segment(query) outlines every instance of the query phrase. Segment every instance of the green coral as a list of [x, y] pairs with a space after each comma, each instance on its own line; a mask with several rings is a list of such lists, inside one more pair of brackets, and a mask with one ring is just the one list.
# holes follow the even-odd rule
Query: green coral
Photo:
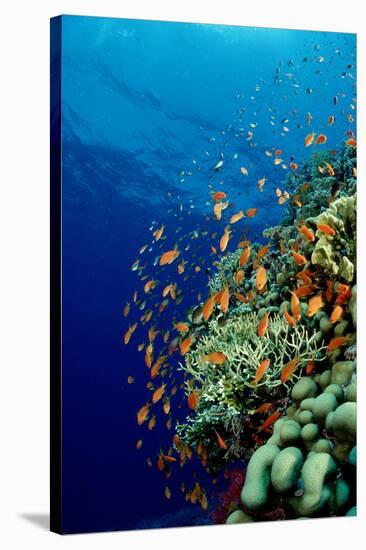
[[328, 209], [315, 218], [307, 218], [307, 225], [323, 224], [328, 225], [335, 230], [335, 235], [329, 235], [324, 233], [318, 229], [316, 233], [317, 240], [311, 258], [312, 264], [322, 266], [325, 272], [334, 276], [340, 276], [348, 282], [353, 282], [355, 271], [356, 243], [356, 195], [342, 197], [331, 203]]
[[[353, 488], [355, 484], [356, 450], [356, 427], [355, 378], [353, 361], [345, 363], [352, 363], [346, 377], [341, 377], [339, 364], [334, 364], [321, 386], [319, 376], [301, 378], [292, 389], [293, 404], [287, 409], [287, 414], [275, 422], [272, 436], [267, 443], [254, 452], [248, 466], [247, 477], [242, 492], [242, 501], [250, 513], [256, 514], [268, 504], [269, 494], [276, 502], [282, 502], [294, 517], [309, 517], [323, 515], [342, 515], [354, 504], [355, 496]], [[263, 462], [263, 457], [274, 456], [273, 461], [266, 460], [266, 470], [259, 470], [264, 479], [259, 481], [256, 473]], [[257, 482], [258, 495], [253, 499], [253, 486]], [[303, 426], [300, 420], [304, 413], [309, 413]]]

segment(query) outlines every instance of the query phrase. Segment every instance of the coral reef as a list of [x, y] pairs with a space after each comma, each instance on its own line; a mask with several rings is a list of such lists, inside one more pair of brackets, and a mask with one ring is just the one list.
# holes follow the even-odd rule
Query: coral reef
[[278, 499], [286, 508], [288, 517], [306, 517], [336, 515], [343, 515], [355, 506], [356, 424], [356, 396], [355, 365], [352, 361], [333, 364], [327, 383], [324, 376], [303, 377], [294, 386], [291, 393], [293, 403], [287, 408], [287, 413], [274, 424], [273, 433], [267, 443], [255, 451], [248, 465], [245, 482], [241, 495], [241, 499], [246, 511], [258, 519], [257, 513], [272, 501], [270, 505]]

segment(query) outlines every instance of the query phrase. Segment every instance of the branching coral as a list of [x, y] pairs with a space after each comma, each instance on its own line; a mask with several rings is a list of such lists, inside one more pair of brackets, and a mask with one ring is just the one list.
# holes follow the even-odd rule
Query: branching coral
[[236, 250], [235, 252], [229, 253], [225, 256], [221, 257], [220, 261], [216, 263], [216, 271], [214, 275], [210, 278], [208, 285], [211, 293], [219, 292], [227, 283], [227, 281], [231, 281], [236, 270], [238, 269], [241, 250]]
[[[283, 366], [297, 356], [299, 366], [310, 360], [316, 359], [320, 360], [325, 347], [319, 344], [319, 335], [316, 331], [310, 332], [302, 325], [296, 325], [293, 329], [289, 326], [282, 316], [276, 314], [269, 318], [268, 330], [262, 337], [258, 336], [257, 329], [260, 319], [256, 313], [248, 313], [229, 319], [222, 327], [216, 319], [210, 321], [208, 334], [202, 336], [195, 348], [187, 354], [185, 364], [182, 368], [186, 371], [190, 378], [186, 385], [192, 387], [192, 380], [196, 386], [200, 388], [202, 402], [206, 401], [220, 403], [235, 412], [241, 411], [243, 407], [243, 397], [245, 390], [249, 388], [254, 396], [258, 395], [259, 390], [263, 388], [270, 390], [275, 387], [281, 385], [280, 374]], [[206, 361], [205, 356], [218, 351], [224, 353], [227, 358], [223, 365], [215, 365]], [[256, 385], [253, 381], [258, 367], [264, 359], [269, 359], [270, 363], [264, 376]]]

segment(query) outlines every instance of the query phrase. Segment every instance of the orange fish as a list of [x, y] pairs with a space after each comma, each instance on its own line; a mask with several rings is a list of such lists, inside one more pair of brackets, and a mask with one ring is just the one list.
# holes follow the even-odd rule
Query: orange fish
[[331, 352], [340, 347], [346, 344], [349, 340], [349, 336], [341, 336], [339, 337], [335, 337], [331, 339], [327, 347], [327, 351], [330, 352]]
[[170, 250], [162, 254], [161, 258], [160, 256], [159, 265], [161, 266], [165, 265], [170, 264], [179, 256], [180, 252], [178, 250], [172, 249], [174, 250]]
[[202, 314], [203, 319], [206, 323], [212, 315], [215, 303], [215, 299], [213, 295], [206, 300], [206, 301], [203, 307]]
[[294, 162], [290, 162], [290, 168], [294, 171], [296, 171], [298, 167], [298, 165]]
[[313, 118], [310, 112], [308, 112], [307, 115], [307, 124], [310, 125], [312, 118]]
[[325, 162], [325, 164], [327, 168], [328, 172], [330, 176], [334, 176], [335, 174], [333, 167], [329, 164], [331, 163]]
[[153, 347], [151, 342], [146, 348], [145, 353], [145, 363], [148, 368], [151, 368], [153, 356]]
[[249, 246], [247, 246], [247, 247], [243, 249], [243, 251], [240, 256], [239, 263], [240, 267], [244, 267], [247, 263], [249, 259], [251, 250]]
[[295, 320], [300, 320], [301, 318], [301, 308], [299, 299], [297, 295], [293, 292], [291, 292], [291, 311]]
[[256, 384], [262, 379], [268, 368], [270, 363], [270, 361], [268, 358], [262, 361], [262, 362], [257, 369], [255, 375], [255, 379], [254, 377], [253, 383]]
[[308, 263], [308, 261], [305, 256], [302, 255], [293, 250], [292, 252], [292, 256], [295, 261], [298, 265], [302, 265]]
[[202, 357], [207, 361], [213, 364], [220, 365], [227, 361], [227, 356], [222, 352], [213, 352], [209, 354]]
[[149, 341], [151, 344], [154, 340], [156, 336], [159, 332], [159, 331], [154, 330], [154, 328], [152, 325], [149, 329], [148, 334]]
[[231, 216], [230, 220], [230, 224], [233, 224], [237, 222], [243, 218], [244, 218], [245, 215], [243, 211], [242, 210], [240, 211], [232, 216]]
[[339, 283], [337, 287], [337, 293], [338, 295], [335, 301], [336, 306], [337, 305], [341, 305], [349, 301], [351, 297], [352, 291], [350, 286], [345, 284]]
[[137, 323], [136, 323], [131, 326], [130, 326], [124, 335], [124, 343], [127, 345], [129, 342], [133, 333], [136, 329], [137, 327]]
[[216, 430], [214, 430], [216, 434], [218, 442], [220, 448], [225, 450], [227, 449], [227, 445], [220, 435]]
[[327, 224], [317, 224], [317, 228], [323, 233], [328, 235], [333, 236], [337, 233], [336, 232], [332, 227]]
[[269, 321], [269, 313], [266, 313], [261, 319], [258, 324], [257, 331], [258, 336], [261, 337], [265, 335], [268, 329]]
[[318, 294], [309, 300], [307, 313], [308, 317], [312, 317], [314, 315], [323, 307], [324, 307], [324, 303], [321, 294]]
[[127, 317], [130, 311], [130, 305], [131, 304], [127, 303], [123, 311], [124, 316]]
[[353, 147], [357, 147], [357, 141], [353, 138], [351, 138], [346, 141], [346, 145]]
[[245, 296], [244, 298], [243, 294], [239, 293], [234, 293], [234, 297], [239, 301], [243, 303], [244, 302], [246, 301]]
[[161, 226], [161, 227], [153, 232], [153, 236], [154, 236], [156, 241], [159, 241], [163, 234], [164, 230], [164, 225]]
[[228, 287], [227, 288], [226, 286], [221, 295], [220, 303], [221, 305], [221, 309], [224, 314], [228, 311], [229, 305], [229, 301], [230, 297]]
[[164, 461], [171, 463], [175, 462], [178, 460], [174, 457], [169, 455], [165, 455], [163, 454], [161, 455]]
[[195, 410], [197, 408], [199, 400], [197, 392], [193, 391], [188, 395], [187, 402], [188, 402], [188, 406], [191, 410]]
[[246, 213], [247, 217], [251, 218], [255, 216], [257, 212], [258, 208], [251, 208], [246, 211]]
[[132, 384], [133, 383], [135, 379], [131, 376], [128, 376], [127, 380], [128, 382], [128, 384]]
[[193, 339], [191, 334], [189, 336], [179, 343], [179, 347], [181, 355], [185, 355], [189, 350], [192, 344]]
[[146, 282], [144, 286], [144, 292], [146, 293], [150, 292], [150, 290], [154, 289], [156, 285], [156, 281], [152, 280], [150, 280]]
[[302, 233], [305, 237], [307, 241], [311, 242], [315, 241], [315, 236], [313, 231], [309, 228], [304, 225], [298, 227], [298, 231]]
[[166, 398], [164, 401], [163, 405], [163, 409], [165, 414], [168, 415], [170, 411], [170, 402], [169, 398]]
[[140, 409], [137, 414], [137, 420], [139, 425], [142, 425], [145, 421], [148, 416], [149, 412], [150, 405], [148, 402], [147, 404], [140, 408]]
[[156, 424], [156, 416], [154, 416], [156, 415], [152, 416], [148, 423], [148, 429], [151, 430], [153, 429]]
[[328, 118], [328, 123], [331, 127], [333, 125], [335, 121], [335, 117], [332, 115], [331, 114]]
[[283, 312], [286, 320], [289, 325], [290, 326], [294, 327], [296, 325], [296, 321], [288, 312], [286, 304], [284, 304], [283, 308]]
[[219, 192], [214, 193], [213, 198], [213, 200], [217, 201], [223, 199], [227, 197], [227, 195], [226, 193], [222, 191], [217, 191]]
[[245, 275], [245, 273], [243, 269], [239, 269], [236, 273], [235, 276], [235, 280], [238, 285], [241, 285], [242, 281], [243, 282]]
[[316, 139], [315, 143], [318, 144], [322, 144], [326, 143], [327, 139], [327, 136], [323, 134], [319, 134]]
[[294, 358], [283, 367], [281, 371], [281, 382], [284, 383], [288, 381], [297, 368], [298, 366], [298, 358]]
[[268, 417], [260, 427], [259, 426], [258, 432], [264, 431], [270, 427], [281, 415], [281, 412], [277, 410]]
[[226, 250], [229, 240], [231, 234], [230, 231], [225, 228], [224, 232], [220, 240], [219, 245], [220, 251], [223, 252]]
[[264, 413], [269, 411], [273, 406], [273, 404], [269, 402], [266, 402], [259, 406], [254, 412], [257, 413]]
[[189, 327], [187, 323], [181, 322], [174, 324], [174, 328], [179, 332], [187, 332], [189, 331]]
[[304, 284], [308, 285], [312, 284], [312, 280], [311, 277], [312, 273], [310, 270], [304, 269], [296, 274], [296, 278], [298, 278], [302, 280]]
[[316, 290], [315, 287], [310, 284], [306, 285], [304, 285], [297, 288], [294, 292], [295, 295], [300, 298], [301, 297], [305, 297], [309, 295], [314, 294], [315, 290]]
[[263, 246], [258, 250], [257, 255], [258, 258], [263, 258], [266, 254], [268, 251], [270, 247], [270, 244], [268, 244]]
[[336, 305], [334, 308], [330, 317], [330, 322], [332, 323], [336, 323], [342, 317], [343, 313], [343, 309], [340, 305]]
[[274, 152], [274, 154], [276, 157], [281, 156], [283, 151], [280, 149], [276, 149]]
[[256, 286], [257, 290], [261, 291], [265, 286], [267, 282], [267, 274], [265, 268], [262, 266], [260, 266], [257, 271], [256, 276]]
[[166, 486], [165, 489], [165, 497], [168, 499], [172, 498], [171, 497], [171, 492], [168, 486]]
[[308, 361], [307, 365], [306, 366], [306, 374], [307, 376], [311, 376], [316, 366], [315, 361]]
[[311, 146], [314, 141], [315, 135], [314, 131], [313, 130], [310, 134], [306, 135], [304, 143], [305, 143], [305, 147]]
[[154, 391], [152, 399], [152, 403], [154, 404], [160, 400], [165, 391], [166, 386], [165, 384], [161, 384], [163, 385], [161, 386]]

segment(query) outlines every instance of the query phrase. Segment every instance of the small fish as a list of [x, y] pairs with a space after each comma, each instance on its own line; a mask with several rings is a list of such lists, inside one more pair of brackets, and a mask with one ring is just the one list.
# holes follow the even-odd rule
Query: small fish
[[136, 449], [140, 449], [142, 447], [143, 443], [143, 442], [141, 439], [137, 441], [136, 445]]
[[327, 139], [327, 136], [324, 134], [319, 134], [316, 139], [315, 142], [317, 145], [326, 143]]
[[354, 147], [357, 147], [357, 141], [353, 138], [351, 138], [346, 141], [346, 145], [356, 148]]
[[265, 374], [268, 368], [270, 363], [270, 359], [266, 358], [268, 359], [263, 360], [259, 366], [256, 371], [254, 381], [253, 379], [253, 384], [258, 384]]
[[268, 417], [259, 428], [258, 431], [259, 432], [267, 430], [281, 415], [281, 412], [277, 410]]
[[305, 372], [307, 376], [311, 376], [316, 366], [315, 361], [311, 360], [312, 361], [308, 361]]
[[257, 290], [261, 291], [266, 285], [267, 281], [267, 274], [265, 268], [262, 266], [260, 266], [257, 271], [256, 276], [256, 286]]
[[331, 352], [340, 347], [346, 344], [349, 340], [349, 336], [341, 336], [339, 337], [335, 337], [331, 339], [327, 347], [327, 351], [330, 352]]
[[128, 376], [127, 380], [128, 384], [132, 384], [135, 380], [132, 376]]
[[227, 360], [227, 356], [222, 352], [214, 352], [203, 356], [204, 360], [211, 363], [216, 365], [220, 365], [226, 362]]
[[240, 170], [240, 171], [243, 175], [248, 176], [248, 171], [245, 167], [241, 167]]
[[240, 267], [244, 267], [247, 263], [249, 259], [251, 250], [249, 246], [247, 246], [247, 247], [243, 249], [243, 251], [240, 256], [239, 261], [239, 263]]
[[124, 308], [123, 313], [125, 317], [127, 317], [130, 311], [130, 305], [128, 302]]
[[298, 227], [298, 231], [302, 233], [305, 237], [308, 242], [313, 242], [316, 240], [315, 237], [314, 233], [311, 229], [304, 225]]
[[310, 112], [308, 112], [307, 115], [307, 124], [310, 125], [312, 118], [313, 118]]
[[268, 329], [269, 321], [269, 313], [266, 313], [261, 319], [258, 324], [257, 331], [258, 336], [261, 337], [265, 335]]
[[268, 244], [263, 246], [258, 250], [257, 255], [258, 258], [263, 258], [267, 253], [270, 247], [270, 244]]
[[287, 309], [287, 307], [285, 303], [283, 307], [283, 312], [286, 320], [289, 325], [289, 326], [293, 327], [296, 325], [296, 321], [289, 313]]
[[243, 211], [242, 210], [240, 211], [232, 216], [231, 216], [230, 220], [230, 224], [233, 224], [237, 222], [243, 218], [244, 218], [245, 215]]
[[259, 179], [257, 183], [257, 186], [260, 192], [263, 192], [263, 187], [266, 182], [267, 181], [265, 177], [264, 177], [260, 179]]
[[149, 421], [148, 424], [148, 429], [151, 430], [153, 429], [156, 424], [156, 417], [154, 414]]
[[267, 402], [262, 404], [253, 412], [258, 413], [265, 413], [269, 411], [273, 406], [273, 404], [269, 402]]
[[281, 373], [281, 382], [284, 383], [288, 381], [297, 368], [298, 366], [299, 359], [296, 357], [289, 362], [282, 368]]
[[161, 386], [154, 391], [152, 398], [152, 403], [154, 404], [158, 402], [164, 394], [166, 386], [165, 384], [161, 384], [163, 385]]
[[218, 201], [223, 199], [227, 197], [227, 195], [226, 193], [222, 191], [219, 191], [214, 193], [212, 198], [213, 198], [214, 201]]
[[173, 249], [166, 252], [162, 254], [159, 261], [159, 265], [162, 266], [169, 264], [170, 264], [179, 256], [180, 252], [177, 250]]
[[242, 283], [245, 277], [245, 273], [243, 269], [240, 269], [236, 272], [235, 277], [235, 281], [239, 286]]
[[335, 117], [332, 115], [331, 114], [328, 118], [328, 122], [329, 126], [332, 126], [333, 125], [335, 121]]
[[325, 164], [327, 169], [330, 176], [335, 176], [335, 173], [333, 168], [330, 163], [329, 163], [325, 161]]
[[202, 313], [202, 317], [205, 322], [207, 322], [211, 316], [212, 315], [215, 304], [215, 300], [214, 296], [210, 296], [206, 301], [203, 307]]
[[148, 293], [155, 288], [156, 284], [156, 281], [154, 280], [150, 280], [146, 282], [144, 286], [144, 292], [147, 293]]
[[168, 499], [172, 498], [171, 497], [171, 492], [168, 486], [166, 486], [165, 489], [165, 497]]
[[317, 228], [323, 233], [330, 236], [334, 236], [336, 233], [336, 232], [332, 227], [327, 224], [317, 224]]
[[290, 168], [294, 171], [296, 171], [298, 167], [298, 165], [294, 162], [290, 162]]
[[295, 320], [300, 320], [301, 318], [301, 308], [299, 299], [295, 292], [291, 292], [291, 311]]
[[330, 320], [331, 323], [335, 323], [338, 321], [339, 321], [343, 314], [343, 309], [340, 305], [336, 305], [333, 310], [329, 320]]
[[292, 256], [295, 261], [298, 265], [302, 265], [308, 263], [308, 261], [305, 256], [302, 255], [293, 250], [292, 251]]
[[298, 298], [303, 297], [305, 297], [315, 293], [316, 290], [314, 286], [310, 284], [306, 284], [308, 285], [303, 285], [297, 288], [294, 292], [294, 293]]
[[163, 224], [161, 227], [153, 232], [153, 236], [155, 237], [155, 241], [159, 241], [161, 238], [163, 234], [165, 227]]
[[220, 251], [223, 252], [226, 250], [230, 238], [231, 232], [227, 229], [225, 228], [224, 232], [220, 240], [219, 245]]
[[256, 208], [251, 208], [246, 211], [246, 213], [247, 217], [251, 218], [255, 216], [257, 212], [258, 209]]
[[147, 404], [140, 408], [140, 409], [137, 414], [137, 417], [138, 425], [142, 425], [145, 421], [148, 416], [149, 412], [150, 405], [148, 402]]
[[230, 297], [228, 287], [226, 286], [224, 290], [223, 290], [221, 294], [220, 301], [221, 309], [224, 314], [228, 311], [229, 307], [229, 301]]
[[313, 144], [315, 136], [315, 134], [313, 130], [311, 133], [306, 136], [304, 141], [305, 145], [305, 147], [308, 147]]
[[323, 307], [324, 307], [324, 303], [321, 294], [318, 294], [309, 300], [307, 313], [308, 317], [312, 317], [314, 315]]
[[133, 333], [136, 329], [137, 327], [137, 323], [136, 323], [132, 325], [128, 328], [128, 329], [124, 335], [124, 343], [127, 345], [129, 342]]
[[220, 435], [216, 430], [214, 430], [216, 434], [217, 440], [220, 448], [224, 450], [228, 449], [227, 448], [227, 445]]
[[179, 322], [175, 324], [174, 327], [178, 332], [188, 332], [189, 330], [189, 325], [187, 323], [181, 322]]
[[188, 405], [188, 406], [191, 410], [195, 410], [197, 408], [199, 401], [198, 395], [197, 392], [193, 391], [191, 392], [190, 392], [187, 399]]
[[189, 350], [192, 344], [193, 340], [192, 335], [189, 335], [189, 336], [179, 343], [179, 347], [181, 355], [185, 355]]

